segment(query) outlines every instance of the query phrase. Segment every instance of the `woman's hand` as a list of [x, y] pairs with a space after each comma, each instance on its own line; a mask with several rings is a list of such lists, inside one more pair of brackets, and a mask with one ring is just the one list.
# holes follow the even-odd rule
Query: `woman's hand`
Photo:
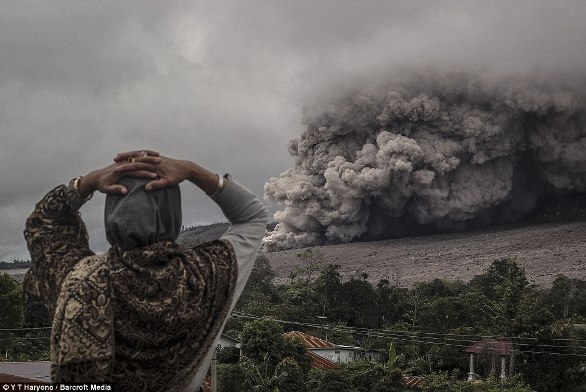
[[[78, 190], [82, 198], [86, 197], [97, 190], [103, 193], [118, 194], [126, 194], [128, 190], [117, 182], [122, 178], [127, 177], [158, 178], [157, 174], [150, 170], [142, 169], [122, 171], [117, 171], [117, 169], [125, 165], [125, 163], [114, 163], [103, 168], [95, 170], [82, 177], [78, 184]], [[143, 156], [143, 161], [148, 162], [152, 165], [158, 164], [158, 158], [153, 156]]]
[[134, 162], [135, 158], [147, 156], [156, 157], [160, 156], [159, 152], [151, 150], [137, 150], [133, 151], [118, 153], [114, 158], [114, 162], [118, 163], [122, 163], [126, 161], [130, 162]]
[[175, 185], [187, 180], [191, 181], [205, 192], [209, 194], [214, 193], [218, 185], [218, 175], [205, 169], [191, 161], [185, 160], [180, 160], [158, 155], [158, 156], [139, 154], [130, 155], [120, 154], [116, 157], [122, 160], [126, 159], [126, 162], [119, 165], [115, 170], [119, 174], [125, 174], [129, 172], [143, 172], [156, 173], [158, 178], [148, 183], [144, 188], [148, 191], [152, 191]]

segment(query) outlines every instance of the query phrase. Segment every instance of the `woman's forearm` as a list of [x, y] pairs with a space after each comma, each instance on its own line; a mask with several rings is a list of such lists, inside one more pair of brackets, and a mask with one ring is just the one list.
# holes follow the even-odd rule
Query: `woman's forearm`
[[38, 202], [35, 208], [26, 221], [24, 234], [31, 257], [32, 265], [25, 277], [24, 286], [28, 292], [43, 298], [50, 311], [53, 312], [61, 282], [78, 261], [87, 256], [94, 255], [89, 248], [87, 230], [77, 210], [84, 202], [66, 185], [60, 185], [49, 192]]
[[184, 164], [188, 173], [187, 179], [195, 185], [202, 189], [206, 194], [210, 195], [215, 193], [217, 189], [219, 182], [218, 174], [210, 171], [193, 162], [189, 161], [183, 161], [183, 165]]

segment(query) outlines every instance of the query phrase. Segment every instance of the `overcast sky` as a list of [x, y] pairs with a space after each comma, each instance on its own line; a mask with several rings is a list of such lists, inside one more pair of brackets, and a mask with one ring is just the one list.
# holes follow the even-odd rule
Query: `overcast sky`
[[[118, 151], [149, 147], [169, 156], [193, 160], [215, 171], [229, 173], [261, 197], [264, 182], [292, 165], [286, 149], [287, 141], [302, 132], [303, 109], [320, 101], [328, 92], [366, 75], [390, 76], [398, 69], [424, 66], [442, 69], [490, 72], [497, 74], [542, 71], [567, 79], [582, 73], [586, 62], [586, 4], [583, 0], [433, 1], [250, 0], [246, 1], [0, 1], [0, 260], [28, 257], [22, 234], [25, 219], [35, 204], [50, 188], [108, 164]], [[223, 220], [219, 210], [199, 190], [183, 184], [184, 225], [191, 225]], [[81, 211], [90, 231], [92, 249], [99, 252], [107, 249], [102, 223], [103, 195], [96, 195]]]

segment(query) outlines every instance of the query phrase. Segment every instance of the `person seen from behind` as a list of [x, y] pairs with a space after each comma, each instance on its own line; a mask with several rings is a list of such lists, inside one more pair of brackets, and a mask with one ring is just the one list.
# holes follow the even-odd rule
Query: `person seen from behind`
[[[247, 281], [264, 235], [267, 216], [264, 206], [253, 194], [227, 175], [222, 177], [190, 161], [165, 157], [154, 151], [144, 150], [119, 153], [112, 164], [72, 180], [68, 185], [59, 185], [44, 196], [27, 219], [24, 233], [33, 265], [24, 278], [25, 291], [43, 299], [52, 317], [51, 350], [51, 374], [53, 383], [111, 383], [119, 391], [194, 391], [200, 388], [226, 320]], [[184, 251], [176, 242], [181, 228], [181, 196], [179, 185], [186, 180], [198, 187], [215, 201], [232, 225], [219, 239]], [[107, 194], [104, 215], [106, 236], [111, 246], [105, 254], [97, 255], [88, 247], [88, 235], [78, 210], [96, 191]]]

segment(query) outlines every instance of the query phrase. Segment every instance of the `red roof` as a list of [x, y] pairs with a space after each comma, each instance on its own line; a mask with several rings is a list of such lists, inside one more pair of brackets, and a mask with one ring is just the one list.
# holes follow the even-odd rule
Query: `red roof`
[[332, 343], [311, 335], [298, 331], [292, 331], [284, 334], [285, 337], [298, 339], [305, 347], [309, 349], [324, 348], [336, 348], [337, 346]]
[[308, 355], [311, 359], [311, 368], [328, 369], [334, 369], [339, 368], [339, 364], [335, 363], [320, 356], [312, 352], [308, 351], [307, 353]]
[[492, 354], [505, 355], [510, 355], [512, 348], [512, 343], [509, 341], [501, 341], [494, 339], [486, 339], [481, 341], [480, 341], [469, 347], [464, 350], [466, 352], [479, 354], [480, 353]]
[[421, 389], [423, 388], [424, 380], [423, 378], [416, 376], [403, 376], [403, 381], [406, 386], [410, 388]]

